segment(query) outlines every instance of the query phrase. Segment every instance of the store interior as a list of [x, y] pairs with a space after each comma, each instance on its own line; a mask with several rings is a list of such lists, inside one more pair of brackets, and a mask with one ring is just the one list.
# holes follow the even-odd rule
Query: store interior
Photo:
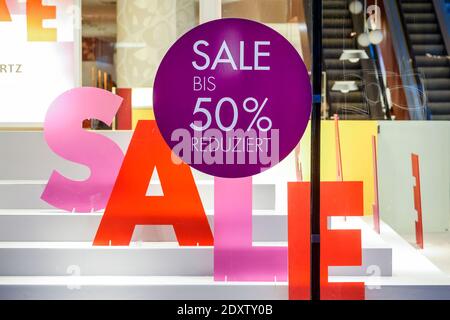
[[[104, 211], [68, 213], [55, 209], [40, 198], [53, 169], [74, 180], [85, 180], [90, 174], [87, 167], [66, 161], [51, 151], [43, 137], [43, 125], [48, 104], [67, 87], [97, 87], [121, 96], [124, 100], [111, 126], [96, 119], [85, 119], [82, 125], [86, 130], [95, 131], [115, 141], [125, 153], [139, 120], [153, 120], [153, 85], [159, 64], [172, 44], [185, 33], [202, 23], [221, 18], [242, 18], [261, 22], [283, 35], [299, 53], [309, 71], [314, 63], [322, 64], [321, 181], [363, 181], [364, 209], [362, 217], [332, 217], [328, 229], [361, 229], [362, 261], [361, 266], [334, 266], [329, 268], [329, 282], [365, 282], [365, 299], [450, 299], [450, 2], [442, 0], [323, 0], [322, 62], [312, 56], [312, 0], [158, 0], [138, 1], [116, 0], [74, 0], [58, 15], [73, 20], [72, 29], [58, 35], [54, 48], [34, 48], [56, 52], [52, 59], [68, 59], [60, 84], [48, 90], [34, 78], [26, 80], [41, 104], [29, 114], [30, 97], [14, 98], [21, 112], [0, 111], [0, 145], [3, 151], [0, 164], [0, 299], [26, 298], [31, 299], [276, 299], [289, 299], [288, 283], [284, 281], [260, 282], [220, 282], [214, 280], [213, 247], [179, 247], [171, 226], [136, 226], [130, 246], [93, 246], [93, 241]], [[253, 178], [253, 246], [288, 246], [287, 183], [311, 181], [311, 130], [309, 126], [295, 151], [277, 166]], [[211, 228], [214, 215], [214, 177], [192, 170]], [[6, 0], [18, 25], [22, 22], [23, 9]], [[162, 188], [158, 177], [149, 181], [149, 187]], [[23, 44], [23, 58], [32, 49]], [[26, 32], [26, 28], [19, 26], [13, 32]], [[58, 80], [49, 77], [50, 84]], [[47, 96], [38, 93], [47, 90]]]

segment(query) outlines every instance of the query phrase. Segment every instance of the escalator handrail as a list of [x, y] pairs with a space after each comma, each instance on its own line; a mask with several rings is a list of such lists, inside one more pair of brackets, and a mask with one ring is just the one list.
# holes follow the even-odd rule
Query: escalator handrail
[[377, 74], [378, 82], [379, 82], [380, 94], [382, 100], [385, 107], [385, 115], [387, 120], [392, 120], [389, 103], [388, 102], [386, 90], [386, 83], [384, 80], [383, 74], [381, 66], [380, 59], [378, 52], [378, 46], [372, 45], [370, 45], [370, 52], [372, 57], [375, 62], [375, 66]]
[[[424, 111], [425, 115], [425, 119], [430, 120], [427, 104], [424, 103], [426, 94], [425, 89], [420, 76], [419, 75], [419, 71], [413, 46], [410, 39], [409, 35], [405, 37], [407, 45], [409, 49], [410, 56], [409, 61], [411, 61], [412, 66], [414, 71], [414, 76], [416, 80], [416, 84], [418, 89], [422, 94], [421, 104], [419, 105], [424, 105], [425, 109]], [[403, 10], [401, 3], [401, 0], [396, 0], [401, 22], [405, 35], [408, 31], [406, 19]]]
[[448, 4], [443, 0], [433, 0], [434, 8], [436, 15], [438, 19], [442, 37], [446, 48], [447, 54], [450, 55], [450, 12], [446, 12], [448, 11]]
[[[386, 15], [390, 27], [391, 35], [394, 41], [392, 41], [402, 81], [404, 87], [421, 89], [420, 80], [417, 75], [413, 64], [414, 60], [411, 56], [410, 46], [408, 44], [408, 40], [405, 34], [406, 30], [403, 21], [401, 13], [397, 1], [388, 0], [384, 0], [384, 4]], [[425, 116], [423, 111], [420, 107], [424, 104], [423, 103], [418, 90], [411, 90], [405, 93], [411, 120], [425, 120]]]

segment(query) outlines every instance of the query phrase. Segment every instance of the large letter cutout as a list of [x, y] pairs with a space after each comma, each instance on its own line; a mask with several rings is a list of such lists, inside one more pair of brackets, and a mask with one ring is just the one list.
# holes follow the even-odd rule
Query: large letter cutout
[[53, 172], [41, 197], [45, 201], [53, 206], [67, 211], [88, 212], [105, 208], [123, 159], [123, 154], [119, 146], [104, 136], [82, 129], [83, 119], [90, 118], [98, 119], [110, 125], [121, 103], [121, 98], [105, 90], [85, 87], [69, 90], [58, 97], [52, 104], [47, 113], [44, 126], [44, 136], [50, 148], [63, 158], [90, 167], [91, 176], [86, 181], [74, 181], [66, 178], [56, 171]]
[[[140, 121], [136, 129], [119, 173], [104, 215], [94, 241], [94, 245], [129, 245], [136, 225], [173, 225], [179, 244], [183, 246], [213, 245], [213, 237], [189, 166], [183, 163], [177, 164], [172, 163], [172, 152], [163, 139], [154, 121]], [[150, 180], [155, 167], [160, 179], [164, 196], [146, 196]]]
[[215, 238], [214, 249], [214, 280], [219, 281], [287, 281], [287, 247], [253, 247], [252, 242], [252, 178], [229, 179], [216, 177], [214, 181], [214, 234]]
[[[334, 266], [362, 265], [361, 234], [359, 230], [328, 230], [328, 218], [334, 216], [361, 216], [363, 212], [363, 182], [321, 182], [321, 299], [330, 300], [339, 299], [363, 300], [365, 296], [365, 288], [364, 283], [328, 283], [328, 266]], [[297, 182], [288, 184], [289, 210], [289, 223], [288, 227], [289, 237], [289, 299], [309, 299], [309, 271], [310, 255], [309, 257], [310, 241], [300, 234], [310, 230], [303, 224], [309, 224], [310, 200], [310, 184]]]
[[4, 21], [4, 22], [8, 21], [12, 21], [10, 13], [7, 5], [6, 0], [0, 0], [0, 21]]
[[56, 19], [56, 6], [46, 6], [42, 4], [42, 0], [27, 0], [26, 4], [28, 37], [28, 41], [57, 41], [57, 30], [53, 28], [43, 28], [43, 20], [48, 19]]
[[288, 271], [289, 285], [289, 299], [294, 300], [310, 300], [310, 213], [309, 189], [311, 185], [307, 182], [288, 183], [288, 255], [289, 267]]

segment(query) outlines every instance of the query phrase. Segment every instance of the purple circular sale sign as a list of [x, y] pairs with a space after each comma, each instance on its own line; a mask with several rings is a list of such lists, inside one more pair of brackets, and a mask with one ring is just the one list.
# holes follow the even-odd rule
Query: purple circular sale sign
[[263, 24], [243, 19], [220, 19], [200, 25], [182, 36], [169, 50], [162, 61], [157, 73], [154, 85], [154, 110], [157, 123], [163, 137], [175, 154], [192, 167], [205, 173], [220, 177], [234, 178], [251, 176], [266, 170], [280, 162], [296, 147], [306, 128], [310, 116], [312, 100], [310, 82], [307, 70], [296, 49], [281, 35]]

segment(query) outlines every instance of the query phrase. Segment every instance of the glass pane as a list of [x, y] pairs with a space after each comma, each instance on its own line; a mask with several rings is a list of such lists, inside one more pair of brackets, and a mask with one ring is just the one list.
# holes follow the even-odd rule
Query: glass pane
[[[449, 168], [450, 109], [446, 83], [450, 78], [446, 29], [446, 16], [443, 1], [323, 1], [322, 43], [323, 47], [323, 95], [326, 99], [322, 120], [321, 153], [322, 204], [333, 200], [333, 194], [327, 193], [327, 185], [331, 180], [337, 191], [346, 184], [360, 184], [354, 194], [338, 198], [334, 211], [341, 206], [347, 209], [334, 214], [352, 217], [333, 217], [328, 223], [328, 229], [356, 229], [361, 231], [361, 241], [349, 237], [347, 247], [341, 251], [341, 260], [330, 264], [328, 281], [353, 283], [354, 290], [349, 293], [345, 287], [330, 289], [331, 296], [327, 296], [326, 288], [322, 293], [322, 298], [349, 298], [354, 297], [368, 299], [413, 299], [448, 298], [448, 268], [446, 262], [450, 254], [446, 242], [450, 220]], [[322, 250], [328, 253], [331, 239], [337, 240], [331, 236], [322, 239]], [[355, 282], [365, 283], [360, 291]]]
[[[5, 44], [0, 51], [0, 150], [0, 298], [60, 299], [141, 298], [152, 299], [311, 299], [317, 296], [323, 299], [450, 299], [450, 7], [446, 0], [152, 0], [139, 1], [117, 0], [18, 1], [0, 1], [0, 38]], [[191, 42], [181, 58], [172, 63], [163, 90], [167, 108], [174, 108], [167, 120], [180, 120], [185, 113], [204, 116], [226, 132], [234, 130], [238, 118], [250, 119], [242, 140], [245, 144], [254, 128], [272, 143], [265, 150], [268, 165], [250, 177], [213, 175], [189, 162], [164, 140], [166, 130], [153, 120], [158, 116], [154, 92], [157, 72], [173, 45], [191, 31], [200, 29], [215, 19], [223, 28], [205, 34], [213, 43]], [[287, 134], [272, 133], [277, 118], [292, 130]], [[273, 67], [284, 66], [274, 76], [266, 77], [264, 61]], [[188, 154], [195, 154], [193, 145], [198, 137], [189, 135]], [[294, 141], [279, 163], [281, 145]], [[196, 132], [205, 124], [192, 121], [189, 133]], [[308, 118], [311, 95], [313, 108], [321, 116]], [[224, 169], [238, 173], [242, 170], [224, 161]], [[222, 104], [214, 100], [214, 90], [224, 93]], [[299, 101], [303, 109], [285, 107]], [[198, 64], [203, 59], [208, 66], [203, 70]], [[218, 163], [208, 163], [200, 163], [210, 169]], [[216, 78], [203, 77], [212, 70]], [[311, 224], [311, 207], [316, 218]]]

